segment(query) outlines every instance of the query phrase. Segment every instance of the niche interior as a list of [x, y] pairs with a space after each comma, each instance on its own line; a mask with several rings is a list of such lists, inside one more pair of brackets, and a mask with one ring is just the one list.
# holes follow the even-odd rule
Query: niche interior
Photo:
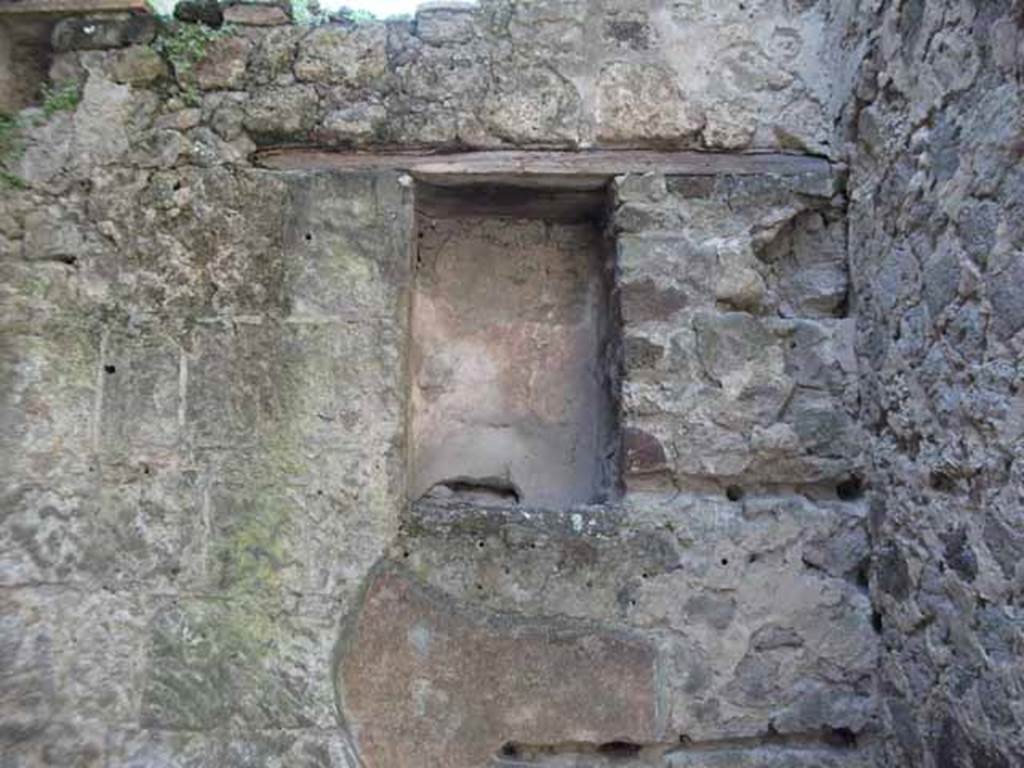
[[603, 501], [616, 493], [618, 480], [617, 398], [619, 349], [618, 316], [614, 294], [614, 251], [605, 230], [606, 195], [603, 189], [538, 189], [493, 184], [417, 185], [415, 275], [411, 314], [411, 499], [445, 499], [551, 508]]

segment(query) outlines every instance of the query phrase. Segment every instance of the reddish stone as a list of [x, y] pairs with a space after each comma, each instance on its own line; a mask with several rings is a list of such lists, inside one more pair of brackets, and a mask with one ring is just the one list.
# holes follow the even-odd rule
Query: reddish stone
[[471, 609], [425, 587], [399, 570], [387, 569], [372, 579], [352, 632], [344, 645], [337, 678], [338, 691], [347, 720], [357, 741], [364, 764], [378, 768], [468, 768], [485, 765], [507, 742], [537, 744], [573, 742], [655, 741], [655, 653], [649, 645], [620, 633], [573, 622], [523, 619]]
[[273, 4], [250, 3], [232, 5], [224, 9], [224, 23], [254, 26], [274, 26], [288, 23], [290, 19], [288, 13], [280, 6]]
[[667, 458], [663, 447], [658, 439], [646, 432], [633, 428], [626, 428], [623, 433], [623, 442], [625, 454], [625, 468], [627, 474], [645, 474], [661, 471], [667, 469]]
[[209, 90], [235, 89], [241, 87], [244, 81], [247, 59], [252, 43], [246, 38], [234, 35], [213, 40], [208, 46], [204, 56], [195, 67], [196, 80], [200, 89]]

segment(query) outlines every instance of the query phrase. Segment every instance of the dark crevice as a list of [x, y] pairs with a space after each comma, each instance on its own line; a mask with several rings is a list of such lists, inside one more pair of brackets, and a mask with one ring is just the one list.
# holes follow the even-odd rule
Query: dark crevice
[[695, 740], [687, 734], [680, 734], [675, 741], [658, 741], [641, 743], [620, 739], [603, 742], [568, 742], [544, 744], [530, 744], [510, 741], [503, 744], [496, 753], [495, 765], [546, 765], [556, 757], [560, 766], [566, 758], [581, 760], [580, 765], [614, 765], [621, 760], [629, 765], [659, 762], [674, 753], [731, 753], [768, 747], [799, 750], [815, 749], [830, 750], [853, 750], [861, 746], [860, 736], [853, 730], [844, 726], [836, 727], [825, 725], [818, 730], [794, 733], [780, 733], [770, 722], [764, 732], [756, 736], [706, 740]]
[[861, 499], [864, 494], [863, 482], [861, 478], [856, 476], [851, 477], [838, 483], [836, 487], [836, 494], [840, 500], [847, 501], [855, 501]]
[[492, 476], [483, 478], [460, 477], [448, 479], [436, 484], [426, 495], [443, 497], [447, 496], [458, 499], [471, 499], [479, 501], [519, 504], [521, 497], [521, 491], [515, 483], [507, 478]]
[[631, 742], [618, 740], [598, 744], [597, 753], [612, 758], [625, 758], [637, 755], [642, 749], [642, 745]]

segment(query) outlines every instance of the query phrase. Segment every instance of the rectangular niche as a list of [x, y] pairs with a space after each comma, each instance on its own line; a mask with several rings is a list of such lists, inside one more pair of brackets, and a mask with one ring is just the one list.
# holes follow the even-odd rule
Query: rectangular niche
[[439, 186], [420, 184], [416, 190], [417, 238], [411, 324], [411, 498], [446, 499], [552, 508], [603, 501], [616, 493], [618, 480], [617, 398], [619, 345], [617, 311], [613, 302], [613, 251], [603, 231], [605, 196], [602, 189], [568, 190], [525, 189], [497, 185]]

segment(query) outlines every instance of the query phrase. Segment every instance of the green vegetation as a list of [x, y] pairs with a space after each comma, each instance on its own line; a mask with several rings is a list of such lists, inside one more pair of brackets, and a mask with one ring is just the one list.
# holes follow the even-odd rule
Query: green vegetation
[[377, 17], [372, 12], [365, 10], [354, 10], [346, 8], [341, 8], [337, 13], [342, 14], [348, 19], [357, 23], [374, 21]]
[[21, 178], [7, 170], [4, 166], [9, 162], [17, 159], [23, 150], [20, 133], [21, 126], [19, 120], [15, 117], [0, 113], [0, 189], [19, 189], [25, 186]]
[[231, 34], [232, 30], [226, 26], [219, 29], [214, 29], [201, 24], [171, 24], [166, 27], [152, 44], [153, 48], [171, 64], [186, 103], [191, 106], [198, 106], [200, 99], [198, 89], [195, 82], [195, 67], [205, 57], [208, 46], [213, 41]]
[[74, 111], [81, 99], [81, 89], [78, 83], [74, 81], [66, 81], [62, 82], [44, 85], [42, 107], [45, 117], [48, 119], [58, 112], [65, 111]]
[[145, 0], [152, 13], [157, 16], [166, 18], [171, 16], [173, 12], [176, 3], [175, 0]]
[[[29, 126], [24, 117], [0, 113], [0, 189], [20, 189], [26, 186], [24, 180], [9, 170], [9, 166], [20, 157], [24, 151], [24, 129]], [[81, 87], [76, 81], [61, 81], [43, 86], [40, 107], [42, 114], [35, 116], [31, 122], [36, 125], [42, 124], [59, 112], [73, 111], [81, 101]]]
[[19, 123], [16, 117], [0, 113], [0, 159], [5, 159], [18, 148]]

